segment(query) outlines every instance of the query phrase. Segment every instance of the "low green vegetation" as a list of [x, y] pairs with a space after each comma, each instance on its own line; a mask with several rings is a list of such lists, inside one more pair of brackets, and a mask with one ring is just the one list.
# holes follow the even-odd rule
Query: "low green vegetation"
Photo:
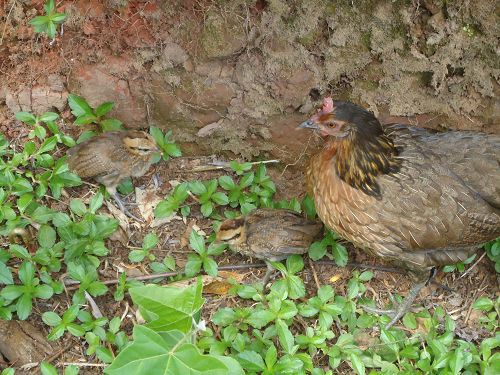
[[58, 25], [60, 25], [64, 22], [66, 18], [66, 13], [57, 13], [55, 6], [55, 0], [48, 0], [44, 5], [45, 15], [38, 16], [30, 20], [29, 24], [33, 27], [35, 32], [38, 33], [46, 34], [48, 38], [53, 40], [56, 36], [57, 30]]
[[[245, 284], [230, 280], [229, 298], [212, 298], [209, 306], [204, 303], [201, 275], [218, 276], [218, 258], [226, 249], [225, 245], [215, 244], [215, 235], [194, 229], [190, 232], [186, 262], [180, 269], [172, 256], [157, 251], [163, 240], [153, 231], [149, 231], [128, 254], [128, 261], [156, 274], [178, 271], [178, 278], [195, 278], [189, 287], [149, 285], [129, 277], [121, 270], [114, 285], [106, 284], [101, 272], [112, 243], [108, 240], [119, 227], [119, 221], [102, 211], [105, 197], [97, 190], [83, 198], [68, 198], [72, 188], [81, 185], [81, 179], [69, 171], [64, 155], [66, 147], [73, 147], [75, 140], [58, 129], [58, 114], [49, 112], [38, 116], [21, 111], [15, 117], [32, 128], [24, 148], [11, 144], [0, 135], [0, 236], [11, 239], [9, 246], [0, 249], [0, 319], [32, 319], [46, 324], [49, 340], [78, 339], [90, 363], [106, 364], [105, 374], [176, 374], [199, 373], [228, 374], [332, 374], [336, 372], [363, 374], [499, 374], [500, 364], [498, 324], [500, 301], [479, 295], [472, 307], [479, 315], [478, 324], [485, 338], [479, 341], [467, 340], [452, 318], [439, 308], [406, 314], [400, 328], [383, 329], [391, 318], [367, 314], [360, 305], [376, 306], [367, 284], [375, 275], [370, 271], [353, 271], [344, 283], [307, 287], [303, 279], [304, 258], [295, 254], [283, 262], [272, 262], [281, 275], [263, 292], [261, 283]], [[310, 198], [275, 201], [276, 188], [264, 164], [239, 163], [233, 160], [228, 171], [206, 181], [188, 180], [177, 183], [156, 207], [155, 214], [158, 219], [178, 215], [187, 218], [199, 212], [215, 229], [223, 219], [245, 214], [259, 207], [288, 208], [315, 217], [314, 205]], [[120, 122], [107, 116], [114, 104], [104, 103], [94, 109], [81, 97], [70, 95], [69, 102], [77, 126], [94, 126], [93, 130], [84, 133], [83, 138], [122, 127]], [[347, 265], [348, 253], [336, 234], [326, 230], [325, 237], [312, 244], [308, 256], [313, 260], [328, 258], [341, 267]], [[117, 301], [130, 300], [138, 311], [133, 326], [119, 316], [103, 316], [93, 310], [91, 301], [107, 295]], [[166, 160], [182, 155], [171, 134], [152, 127], [150, 131], [162, 151], [161, 159]], [[500, 246], [498, 240], [486, 245], [487, 256], [498, 266]], [[53, 363], [41, 362], [41, 374], [56, 374], [63, 370]], [[447, 268], [451, 272], [463, 272], [472, 259]], [[63, 369], [64, 374], [77, 374], [80, 368], [72, 365]], [[14, 369], [4, 369], [2, 375], [14, 374]], [[166, 281], [160, 275], [154, 282]]]

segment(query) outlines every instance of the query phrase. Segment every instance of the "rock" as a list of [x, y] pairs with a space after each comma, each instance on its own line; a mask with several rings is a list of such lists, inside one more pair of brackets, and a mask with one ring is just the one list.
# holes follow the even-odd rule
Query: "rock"
[[125, 58], [114, 60], [110, 59], [106, 64], [90, 65], [86, 65], [74, 70], [70, 82], [70, 91], [84, 97], [90, 105], [94, 108], [104, 102], [112, 101], [115, 105], [110, 115], [124, 122], [127, 127], [136, 128], [142, 128], [146, 127], [146, 121], [147, 113], [145, 104], [142, 98], [144, 98], [144, 92], [141, 81], [137, 80], [130, 80], [116, 76], [128, 77], [129, 61]]
[[201, 37], [202, 46], [208, 58], [221, 58], [228, 57], [238, 52], [244, 48], [246, 44], [246, 37], [242, 22], [237, 17], [223, 17], [222, 14], [214, 12], [209, 12], [205, 17], [204, 28]]
[[295, 109], [301, 106], [307, 98], [310, 91], [316, 85], [316, 81], [312, 72], [304, 69], [295, 72], [290, 78], [286, 79], [282, 78], [277, 80], [272, 86], [273, 90], [282, 103], [286, 106], [290, 106]]
[[185, 50], [181, 46], [176, 43], [172, 42], [168, 42], [165, 46], [161, 57], [162, 61], [166, 67], [173, 67], [182, 64], [187, 61], [189, 57]]
[[209, 136], [222, 127], [222, 122], [224, 121], [220, 120], [217, 122], [215, 122], [207, 125], [200, 129], [197, 134], [198, 137], [205, 137]]
[[36, 114], [40, 114], [55, 108], [59, 111], [62, 111], [66, 105], [67, 101], [68, 93], [66, 92], [60, 92], [51, 90], [49, 86], [39, 86], [33, 88], [31, 92], [31, 111]]
[[16, 366], [21, 366], [28, 363], [39, 362], [53, 354], [54, 350], [49, 342], [47, 341], [42, 333], [30, 323], [26, 321], [4, 321], [0, 320], [0, 357], [3, 356], [11, 363], [15, 363]]
[[51, 90], [58, 92], [63, 92], [65, 89], [64, 81], [62, 76], [57, 74], [49, 74], [47, 78], [47, 83], [49, 86]]

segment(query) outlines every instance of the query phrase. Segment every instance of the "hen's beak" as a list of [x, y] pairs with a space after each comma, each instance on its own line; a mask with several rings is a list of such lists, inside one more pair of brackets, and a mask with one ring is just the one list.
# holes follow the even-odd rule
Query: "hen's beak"
[[321, 129], [319, 127], [313, 120], [309, 119], [301, 123], [298, 127], [298, 128], [305, 129], [310, 129], [317, 130]]

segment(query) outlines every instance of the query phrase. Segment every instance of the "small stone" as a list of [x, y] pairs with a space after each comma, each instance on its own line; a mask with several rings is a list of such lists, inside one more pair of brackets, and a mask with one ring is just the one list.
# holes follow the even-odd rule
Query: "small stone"
[[197, 134], [198, 137], [204, 137], [208, 136], [212, 134], [216, 131], [221, 128], [223, 120], [218, 121], [218, 122], [207, 125], [200, 129]]
[[173, 42], [168, 42], [165, 46], [163, 51], [162, 58], [166, 65], [170, 65], [175, 66], [180, 65], [187, 61], [189, 57], [185, 50], [178, 44]]

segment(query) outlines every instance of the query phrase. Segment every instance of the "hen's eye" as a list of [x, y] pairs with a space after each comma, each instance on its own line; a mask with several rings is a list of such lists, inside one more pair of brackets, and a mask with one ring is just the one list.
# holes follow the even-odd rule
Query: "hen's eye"
[[335, 123], [330, 123], [327, 125], [331, 128], [335, 127]]

